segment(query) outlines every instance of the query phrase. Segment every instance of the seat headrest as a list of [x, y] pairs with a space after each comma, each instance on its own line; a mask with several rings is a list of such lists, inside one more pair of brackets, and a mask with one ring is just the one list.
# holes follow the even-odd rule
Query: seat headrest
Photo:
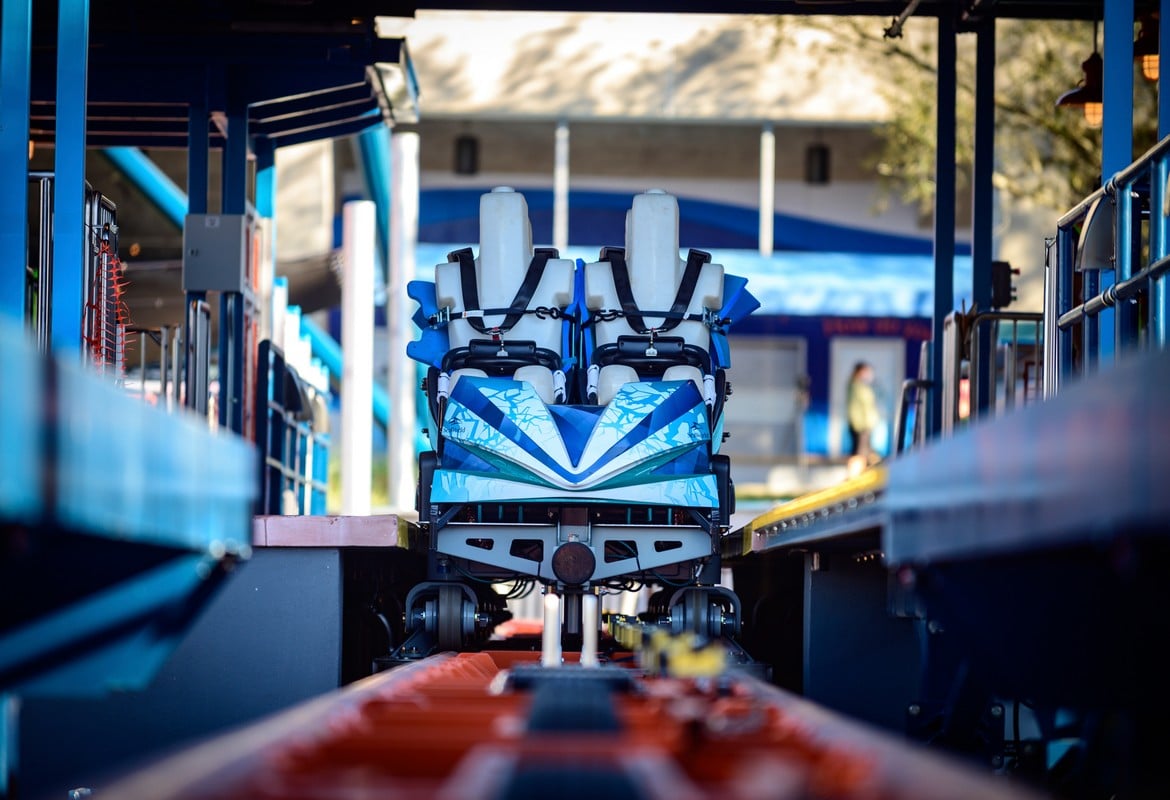
[[679, 253], [679, 215], [677, 198], [658, 189], [634, 196], [631, 210], [627, 213], [626, 256], [632, 276], [637, 275], [639, 281], [671, 283], [676, 282], [681, 268]]
[[528, 264], [532, 255], [532, 237], [527, 205], [523, 195], [507, 187], [500, 187], [481, 196], [480, 209], [480, 248], [479, 253], [481, 268], [487, 270], [486, 274], [491, 274], [502, 265]]

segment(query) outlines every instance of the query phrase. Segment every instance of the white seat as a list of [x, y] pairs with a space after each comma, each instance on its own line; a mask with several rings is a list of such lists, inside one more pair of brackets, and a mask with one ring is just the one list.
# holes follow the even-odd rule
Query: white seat
[[[468, 309], [464, 300], [460, 265], [455, 262], [440, 264], [435, 267], [436, 298], [439, 306], [454, 312], [447, 328], [451, 350], [468, 347], [473, 340], [490, 339], [490, 335], [479, 331], [466, 319], [455, 316], [460, 312], [487, 309], [506, 309], [510, 307], [524, 279], [534, 255], [527, 205], [522, 195], [507, 187], [499, 187], [480, 197], [480, 250], [474, 264], [478, 300], [477, 309]], [[567, 259], [549, 258], [527, 308], [532, 309], [543, 307], [563, 310], [572, 300], [574, 277], [574, 261]], [[523, 313], [509, 330], [500, 332], [501, 341], [533, 341], [536, 347], [554, 352], [562, 358], [562, 320]], [[546, 404], [563, 399], [564, 375], [539, 365], [526, 365], [516, 370], [511, 377], [530, 382]], [[463, 375], [484, 375], [480, 369], [456, 369], [449, 376], [448, 392]], [[482, 324], [489, 329], [504, 324], [506, 313], [482, 317]]]
[[[670, 310], [677, 296], [687, 262], [679, 256], [679, 212], [676, 198], [657, 189], [634, 196], [632, 207], [627, 213], [625, 255], [633, 298], [638, 308], [649, 312]], [[585, 303], [590, 312], [620, 310], [621, 304], [609, 261], [598, 261], [585, 266]], [[701, 268], [685, 314], [702, 315], [704, 310], [717, 311], [722, 307], [723, 266], [706, 262]], [[597, 402], [604, 404], [610, 401], [621, 385], [642, 378], [632, 368], [618, 363], [599, 368], [596, 372]], [[663, 335], [683, 338], [684, 343], [708, 351], [710, 344], [710, 330], [703, 321], [687, 319]], [[595, 322], [594, 329], [594, 347], [617, 343], [619, 336], [638, 335], [623, 315], [611, 320]], [[662, 380], [693, 380], [702, 395], [710, 394], [703, 371], [687, 364], [667, 368]], [[665, 318], [643, 315], [644, 325], [650, 329], [661, 326]]]

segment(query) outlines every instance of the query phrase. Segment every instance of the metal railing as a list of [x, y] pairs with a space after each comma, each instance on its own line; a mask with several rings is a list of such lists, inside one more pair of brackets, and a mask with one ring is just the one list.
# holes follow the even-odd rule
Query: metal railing
[[943, 367], [940, 381], [928, 380], [925, 367], [929, 362], [929, 343], [924, 343], [919, 376], [903, 381], [898, 400], [894, 431], [894, 454], [923, 445], [926, 439], [925, 415], [927, 393], [940, 390], [942, 414], [941, 435], [950, 436], [962, 425], [977, 417], [995, 417], [1043, 397], [1044, 315], [1038, 312], [993, 311], [974, 314], [952, 312], [943, 322]]
[[256, 414], [255, 439], [261, 455], [259, 492], [257, 514], [324, 514], [326, 509], [329, 440], [324, 398], [317, 389], [305, 382], [285, 360], [283, 352], [271, 342], [266, 340], [259, 345], [255, 402]]
[[205, 300], [190, 300], [187, 307], [187, 328], [189, 338], [185, 345], [185, 405], [201, 414], [207, 414], [210, 379], [210, 352], [211, 308]]
[[125, 328], [128, 316], [123, 297], [125, 283], [118, 255], [118, 237], [117, 208], [110, 199], [87, 185], [85, 193], [85, 207], [86, 231], [83, 282], [85, 294], [82, 312], [83, 359], [96, 370], [120, 380], [124, 371]]
[[[912, 449], [922, 443], [924, 436], [923, 416], [925, 412], [928, 393], [934, 383], [928, 379], [912, 378], [904, 380], [900, 390], [895, 418], [894, 436], [895, 454], [899, 454], [908, 449]], [[905, 441], [911, 418], [913, 412], [913, 431], [909, 442]]]
[[[899, 392], [895, 414], [894, 431], [894, 454], [897, 455], [906, 450], [918, 447], [925, 441], [927, 404], [929, 393], [934, 388], [934, 382], [928, 378], [931, 360], [930, 353], [930, 342], [924, 340], [920, 347], [918, 377], [904, 380]], [[911, 433], [908, 442], [906, 433]]]
[[35, 208], [30, 205], [30, 233], [26, 297], [26, 318], [34, 331], [37, 344], [40, 352], [48, 352], [50, 348], [52, 305], [52, 225], [54, 174], [50, 172], [29, 172], [30, 189], [35, 195]]
[[1055, 395], [1066, 378], [1093, 371], [1101, 361], [1111, 361], [1133, 350], [1165, 348], [1168, 334], [1166, 272], [1170, 270], [1170, 242], [1168, 236], [1167, 176], [1170, 165], [1170, 137], [1166, 137], [1065, 214], [1057, 223], [1057, 232], [1047, 251], [1045, 281], [1045, 396]]
[[[182, 350], [181, 327], [164, 325], [156, 328], [130, 326], [126, 328], [127, 341], [126, 346], [127, 352], [137, 351], [137, 372], [128, 374], [125, 383], [127, 390], [139, 396], [141, 400], [169, 411], [182, 406], [181, 356]], [[157, 347], [157, 356], [152, 359], [151, 347]], [[153, 385], [157, 379], [157, 390]]]
[[994, 311], [974, 314], [951, 313], [944, 322], [944, 369], [942, 379], [942, 433], [949, 436], [959, 425], [978, 416], [997, 416], [1042, 397], [1043, 329], [1044, 314], [1037, 312]]
[[[993, 417], [1042, 397], [1043, 314], [1038, 312], [1001, 312], [978, 313], [973, 319], [967, 338], [969, 358], [969, 410], [984, 414], [984, 409], [977, 408], [974, 401], [980, 397], [983, 382], [988, 381], [989, 411]], [[990, 345], [992, 358], [984, 358], [983, 350]]]

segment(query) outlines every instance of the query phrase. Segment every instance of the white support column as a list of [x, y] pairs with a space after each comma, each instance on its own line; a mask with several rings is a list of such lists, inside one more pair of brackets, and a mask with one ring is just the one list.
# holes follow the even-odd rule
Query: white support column
[[591, 591], [582, 594], [582, 648], [580, 658], [581, 667], [594, 667], [599, 666], [598, 651], [598, 643], [600, 623], [599, 604], [599, 597]]
[[419, 190], [419, 137], [417, 133], [397, 133], [391, 138], [392, 154], [389, 265], [386, 307], [388, 346], [388, 395], [390, 399], [390, 418], [388, 424], [388, 494], [391, 511], [399, 513], [414, 509], [416, 408], [415, 403], [416, 373], [413, 363], [406, 355], [407, 344], [413, 339], [410, 304], [407, 294], [407, 284], [414, 275], [418, 224]]
[[[288, 286], [286, 277], [278, 277], [273, 280], [270, 298], [269, 309], [271, 320], [271, 340], [282, 352], [286, 352], [286, 319], [288, 308]], [[294, 330], [299, 332], [299, 318]]]
[[560, 120], [557, 124], [555, 136], [554, 171], [553, 246], [563, 253], [569, 245], [568, 205], [569, 181], [569, 128], [567, 120]]
[[544, 596], [544, 613], [543, 620], [541, 662], [543, 667], [560, 667], [562, 662], [561, 631], [561, 598], [550, 588]]
[[376, 234], [376, 205], [370, 201], [351, 201], [343, 207], [342, 331], [343, 370], [341, 392], [341, 444], [340, 449], [341, 513], [345, 515], [369, 515], [371, 511], [371, 450], [373, 377], [374, 293]]
[[759, 253], [763, 256], [773, 255], [774, 237], [775, 190], [775, 138], [773, 126], [770, 122], [763, 125], [760, 137], [759, 217]]

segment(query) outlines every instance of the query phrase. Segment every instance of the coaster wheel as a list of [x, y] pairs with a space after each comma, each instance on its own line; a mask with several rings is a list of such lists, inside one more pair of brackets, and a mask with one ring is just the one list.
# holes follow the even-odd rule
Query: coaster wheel
[[462, 586], [455, 584], [442, 586], [439, 589], [437, 616], [437, 643], [439, 651], [457, 651], [462, 648], [464, 640], [464, 604], [466, 600]]

